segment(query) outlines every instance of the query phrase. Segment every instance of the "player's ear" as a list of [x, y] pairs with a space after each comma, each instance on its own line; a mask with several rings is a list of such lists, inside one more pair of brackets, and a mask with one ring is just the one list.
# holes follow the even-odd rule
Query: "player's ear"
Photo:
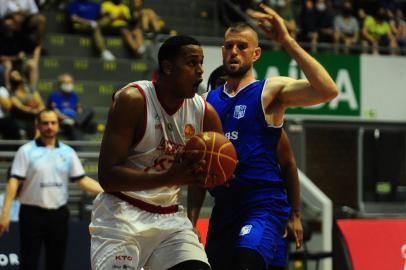
[[162, 60], [162, 65], [164, 74], [166, 75], [170, 75], [172, 71], [172, 63], [170, 61], [166, 60], [164, 60], [163, 62]]
[[256, 47], [254, 50], [254, 56], [253, 58], [254, 62], [258, 60], [259, 59], [261, 55], [261, 51], [262, 51], [260, 47]]

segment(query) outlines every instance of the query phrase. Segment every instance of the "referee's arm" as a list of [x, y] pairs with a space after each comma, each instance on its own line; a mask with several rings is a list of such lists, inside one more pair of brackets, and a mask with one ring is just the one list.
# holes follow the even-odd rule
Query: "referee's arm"
[[17, 178], [11, 177], [9, 180], [7, 185], [3, 203], [3, 207], [1, 216], [0, 221], [0, 236], [4, 234], [3, 233], [8, 231], [9, 229], [10, 218], [9, 217], [10, 213], [10, 209], [13, 201], [16, 196], [18, 188], [20, 184], [20, 182]]
[[99, 193], [103, 191], [102, 187], [100, 186], [99, 182], [94, 179], [87, 176], [83, 176], [82, 178], [76, 181], [79, 187], [87, 192], [94, 193]]

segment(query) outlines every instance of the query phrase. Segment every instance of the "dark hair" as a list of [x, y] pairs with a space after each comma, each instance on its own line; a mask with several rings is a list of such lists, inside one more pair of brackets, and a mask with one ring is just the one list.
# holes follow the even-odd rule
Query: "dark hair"
[[161, 72], [163, 71], [162, 64], [163, 60], [168, 60], [170, 61], [178, 57], [179, 53], [180, 53], [183, 46], [192, 45], [196, 45], [201, 46], [201, 44], [195, 39], [189, 36], [183, 35], [177, 35], [179, 36], [175, 36], [171, 37], [164, 41], [164, 42], [161, 46], [158, 52], [158, 58], [159, 68]]
[[214, 89], [218, 87], [218, 85], [216, 85], [216, 83], [219, 78], [227, 75], [226, 72], [226, 71], [223, 65], [222, 65], [213, 70], [209, 77], [207, 87], [207, 91], [210, 90]]
[[56, 111], [52, 109], [46, 108], [42, 110], [36, 115], [36, 119], [37, 123], [40, 123], [41, 117], [42, 114], [45, 113], [53, 112], [54, 113], [57, 115]]

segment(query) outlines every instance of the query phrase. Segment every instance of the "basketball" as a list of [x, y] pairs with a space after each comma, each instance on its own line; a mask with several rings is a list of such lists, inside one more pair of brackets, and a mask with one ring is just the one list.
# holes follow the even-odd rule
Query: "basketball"
[[193, 136], [187, 143], [185, 147], [185, 153], [192, 157], [192, 159], [198, 161], [203, 159], [206, 161], [205, 168], [208, 173], [204, 185], [209, 188], [223, 184], [228, 181], [233, 174], [237, 164], [237, 156], [236, 151], [233, 145], [223, 134], [213, 131], [209, 131]]

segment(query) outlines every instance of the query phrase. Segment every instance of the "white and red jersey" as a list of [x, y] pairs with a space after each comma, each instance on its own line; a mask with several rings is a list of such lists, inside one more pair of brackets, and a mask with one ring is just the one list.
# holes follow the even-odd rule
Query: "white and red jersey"
[[[206, 103], [203, 98], [196, 94], [193, 98], [185, 100], [176, 111], [170, 112], [163, 107], [158, 98], [154, 84], [150, 81], [137, 81], [127, 85], [134, 87], [134, 91], [139, 91], [145, 98], [144, 130], [136, 132], [142, 134], [141, 139], [132, 146], [128, 155], [126, 162], [126, 166], [150, 173], [164, 173], [171, 167], [176, 153], [183, 149], [187, 141], [194, 135], [203, 132], [203, 122], [206, 109]], [[154, 205], [167, 206], [174, 205], [178, 203], [179, 186], [168, 186], [148, 190], [132, 192], [121, 192], [126, 195]], [[122, 89], [115, 94], [115, 98], [119, 95]]]

